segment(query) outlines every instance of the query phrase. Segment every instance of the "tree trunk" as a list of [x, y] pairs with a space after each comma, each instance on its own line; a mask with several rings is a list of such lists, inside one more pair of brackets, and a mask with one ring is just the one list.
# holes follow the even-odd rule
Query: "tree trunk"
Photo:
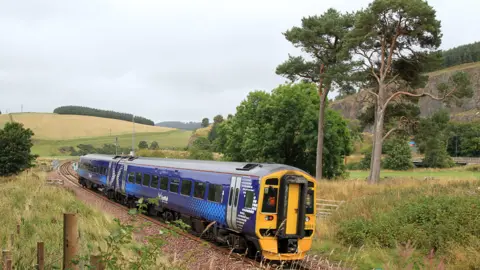
[[369, 184], [374, 184], [378, 182], [380, 177], [381, 162], [382, 146], [383, 136], [384, 116], [384, 112], [383, 107], [379, 103], [376, 107], [375, 118], [375, 123], [373, 140], [372, 159], [371, 158], [370, 174], [368, 180]]
[[318, 126], [317, 147], [316, 160], [316, 180], [318, 181], [322, 179], [323, 167], [323, 149], [324, 131], [324, 127], [325, 105], [328, 92], [326, 89], [321, 92], [320, 99], [319, 113]]

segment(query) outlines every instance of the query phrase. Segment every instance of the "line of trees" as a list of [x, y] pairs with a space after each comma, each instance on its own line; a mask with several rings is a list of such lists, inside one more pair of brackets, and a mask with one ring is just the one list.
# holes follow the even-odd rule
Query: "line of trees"
[[[123, 120], [131, 122], [134, 115], [127, 113], [116, 112], [114, 111], [97, 109], [88, 107], [80, 106], [62, 106], [57, 108], [52, 112], [59, 114], [82, 115], [99, 117], [106, 118], [114, 119]], [[154, 125], [154, 122], [152, 120], [139, 116], [134, 116], [135, 123], [143, 124], [148, 125]]]
[[448, 67], [466, 63], [468, 63], [480, 61], [480, 42], [474, 42], [476, 43], [467, 44], [456, 47], [442, 52], [443, 56], [443, 67]]

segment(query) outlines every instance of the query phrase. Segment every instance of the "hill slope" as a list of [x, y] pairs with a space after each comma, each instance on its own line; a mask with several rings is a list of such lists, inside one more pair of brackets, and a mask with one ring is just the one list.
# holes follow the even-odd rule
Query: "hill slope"
[[[435, 87], [438, 83], [446, 81], [454, 71], [462, 71], [467, 72], [470, 76], [474, 92], [474, 97], [464, 101], [460, 107], [454, 105], [450, 110], [454, 119], [461, 121], [470, 121], [480, 119], [480, 115], [477, 113], [480, 109], [480, 62], [470, 63], [454, 66], [441, 70], [429, 73], [429, 80], [425, 88], [426, 92], [432, 93], [436, 93]], [[366, 92], [362, 92], [357, 94], [349, 96], [343, 99], [335, 101], [331, 103], [331, 108], [342, 113], [343, 116], [350, 119], [356, 119], [359, 115], [369, 104], [366, 98]], [[440, 108], [444, 107], [442, 102], [434, 100], [428, 97], [421, 97], [419, 103], [421, 116], [429, 116]]]
[[[32, 129], [35, 134], [34, 139], [51, 140], [64, 140], [88, 137], [128, 134], [132, 132], [132, 124], [126, 121], [89, 116], [73, 115], [63, 115], [47, 113], [16, 113], [8, 115], [0, 115], [0, 128], [2, 128], [12, 117], [13, 121], [22, 123], [26, 127]], [[148, 133], [152, 132], [157, 133], [171, 131], [176, 129], [171, 128], [152, 126], [139, 124], [135, 124], [135, 133]]]

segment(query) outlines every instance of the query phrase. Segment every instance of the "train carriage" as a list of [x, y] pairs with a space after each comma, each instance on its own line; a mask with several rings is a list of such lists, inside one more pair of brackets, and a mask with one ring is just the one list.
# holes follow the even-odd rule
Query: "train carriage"
[[313, 177], [298, 168], [280, 164], [246, 163], [135, 157], [127, 156], [92, 155], [81, 156], [78, 169], [79, 181], [84, 187], [100, 189], [107, 197], [134, 208], [139, 198], [157, 198], [158, 204], [149, 204], [148, 214], [161, 217], [166, 220], [181, 219], [191, 226], [193, 232], [200, 234], [214, 241], [227, 244], [241, 252], [247, 251], [253, 256], [260, 254], [267, 260], [295, 260], [302, 259], [310, 248], [315, 226], [315, 181]]

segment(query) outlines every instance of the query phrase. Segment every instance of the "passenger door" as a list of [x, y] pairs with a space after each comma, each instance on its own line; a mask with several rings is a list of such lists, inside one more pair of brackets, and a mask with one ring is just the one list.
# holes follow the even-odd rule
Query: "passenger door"
[[238, 231], [237, 220], [237, 215], [238, 203], [240, 195], [240, 189], [241, 181], [242, 177], [238, 176], [232, 176], [230, 185], [229, 190], [229, 196], [227, 204], [227, 224], [229, 228], [233, 230]]

